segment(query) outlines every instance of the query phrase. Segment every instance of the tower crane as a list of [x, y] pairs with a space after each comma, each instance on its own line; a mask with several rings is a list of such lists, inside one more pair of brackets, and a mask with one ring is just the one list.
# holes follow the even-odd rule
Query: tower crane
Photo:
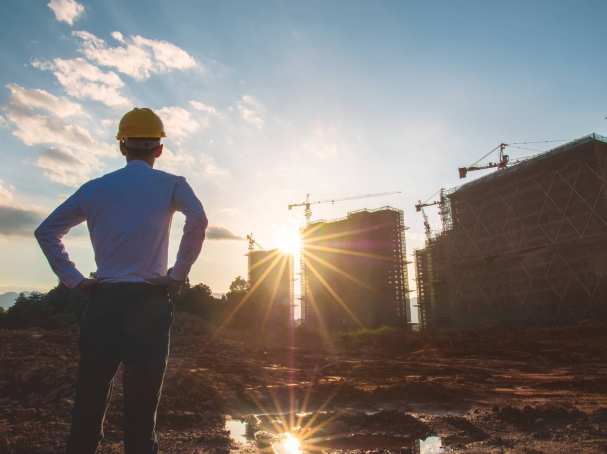
[[253, 251], [255, 248], [256, 245], [259, 249], [263, 249], [263, 248], [254, 238], [252, 233], [246, 235], [246, 238], [248, 242], [248, 249], [249, 251]]
[[288, 205], [288, 209], [290, 210], [296, 207], [304, 207], [304, 214], [306, 219], [306, 223], [310, 223], [312, 214], [311, 206], [320, 204], [333, 203], [345, 201], [362, 199], [367, 198], [401, 194], [401, 191], [394, 191], [390, 192], [367, 194], [333, 199], [329, 199], [314, 201], [310, 201], [310, 194], [307, 194], [305, 201], [297, 203], [293, 203]]
[[[458, 168], [459, 176], [461, 180], [466, 177], [468, 172], [493, 168], [497, 168], [498, 170], [502, 170], [506, 168], [510, 165], [520, 162], [520, 160], [510, 161], [509, 155], [505, 153], [506, 149], [509, 145], [505, 143], [501, 143], [470, 166]], [[487, 157], [499, 149], [499, 160], [496, 162], [490, 162], [484, 165], [477, 165], [480, 161]]]
[[421, 212], [423, 218], [425, 235], [428, 242], [431, 238], [431, 229], [427, 214], [423, 208], [438, 205], [439, 207], [439, 212], [443, 226], [443, 230], [448, 229], [450, 224], [450, 216], [448, 202], [446, 192], [444, 188], [441, 187], [439, 199], [431, 202], [427, 202], [432, 196], [423, 203], [420, 199], [415, 206], [417, 212]]
[[427, 240], [430, 241], [431, 239], [431, 228], [429, 222], [428, 217], [425, 211], [424, 212], [424, 207], [427, 207], [437, 205], [441, 203], [440, 201], [435, 201], [428, 203], [422, 203], [420, 199], [415, 206], [417, 212], [421, 212], [423, 218], [425, 235]]

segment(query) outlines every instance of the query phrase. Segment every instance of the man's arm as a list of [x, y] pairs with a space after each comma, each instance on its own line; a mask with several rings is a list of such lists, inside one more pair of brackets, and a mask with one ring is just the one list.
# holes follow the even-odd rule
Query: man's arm
[[185, 215], [185, 222], [183, 233], [174, 267], [170, 271], [170, 278], [182, 282], [186, 279], [193, 264], [198, 257], [200, 253], [205, 236], [205, 232], [208, 225], [208, 221], [202, 205], [185, 179], [186, 178], [180, 177], [175, 189], [173, 197], [174, 208]]
[[35, 231], [35, 236], [52, 269], [57, 275], [62, 283], [71, 288], [77, 287], [85, 278], [76, 268], [73, 262], [71, 262], [62, 241], [63, 236], [68, 233], [71, 228], [79, 224], [85, 220], [85, 216], [81, 208], [79, 201], [81, 190], [80, 189], [63, 203], [48, 216]]

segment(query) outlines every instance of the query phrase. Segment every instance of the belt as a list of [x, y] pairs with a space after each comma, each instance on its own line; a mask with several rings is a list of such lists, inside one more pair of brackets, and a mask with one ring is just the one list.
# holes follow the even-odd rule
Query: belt
[[104, 289], [140, 289], [144, 290], [159, 289], [165, 289], [168, 287], [145, 282], [102, 282], [97, 283], [93, 288]]

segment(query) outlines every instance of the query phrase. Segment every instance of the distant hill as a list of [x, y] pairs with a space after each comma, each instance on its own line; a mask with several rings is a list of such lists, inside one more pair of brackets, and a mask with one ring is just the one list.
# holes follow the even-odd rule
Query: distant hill
[[0, 307], [7, 309], [13, 305], [15, 301], [18, 296], [18, 292], [5, 292], [7, 293], [0, 294]]

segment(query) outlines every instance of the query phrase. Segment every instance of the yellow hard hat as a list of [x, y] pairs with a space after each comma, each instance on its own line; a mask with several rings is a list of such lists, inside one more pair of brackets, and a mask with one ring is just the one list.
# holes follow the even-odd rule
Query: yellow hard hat
[[162, 120], [150, 108], [134, 108], [123, 116], [119, 124], [118, 132], [116, 138], [122, 140], [129, 138], [157, 138], [166, 137]]

